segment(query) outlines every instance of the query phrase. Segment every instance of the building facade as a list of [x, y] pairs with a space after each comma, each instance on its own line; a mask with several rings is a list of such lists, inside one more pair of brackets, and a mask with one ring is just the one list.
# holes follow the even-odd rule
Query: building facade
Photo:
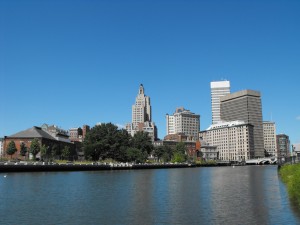
[[134, 128], [135, 128], [140, 124], [138, 123], [143, 123], [147, 121], [151, 122], [152, 121], [151, 114], [151, 110], [150, 97], [145, 95], [143, 84], [141, 84], [139, 88], [139, 90], [135, 103], [132, 107], [132, 123]]
[[172, 115], [166, 115], [167, 127], [167, 135], [172, 134], [179, 134], [181, 133], [191, 137], [195, 140], [198, 140], [198, 134], [200, 130], [200, 115], [198, 115], [187, 110], [182, 107], [176, 109], [175, 113]]
[[244, 90], [235, 93], [229, 94], [225, 96], [220, 98], [221, 106], [220, 105], [221, 119], [224, 121], [237, 121], [235, 120], [243, 121], [247, 124], [253, 125], [254, 141], [254, 145], [255, 157], [264, 157], [264, 145], [263, 126], [262, 111], [261, 96], [259, 92], [250, 90]]
[[81, 127], [75, 128], [70, 128], [69, 131], [69, 139], [70, 137], [71, 142], [83, 142], [87, 133], [89, 132], [90, 128], [88, 125], [83, 125], [82, 129]]
[[289, 136], [285, 134], [279, 134], [276, 136], [277, 148], [277, 153], [279, 158], [289, 157], [290, 155], [290, 143]]
[[212, 125], [206, 130], [199, 133], [199, 138], [205, 142], [209, 146], [217, 146], [218, 158], [223, 161], [243, 161], [254, 158], [254, 143], [253, 125], [246, 123], [242, 121], [233, 121], [231, 122], [224, 122]]
[[220, 97], [222, 97], [230, 93], [230, 82], [228, 81], [216, 81], [210, 83], [211, 90], [211, 94], [212, 120], [212, 124], [216, 124], [220, 122], [221, 122], [220, 109]]
[[[61, 150], [66, 146], [68, 146], [71, 152], [75, 154], [75, 145], [69, 141], [70, 142], [63, 141], [54, 134], [55, 133], [48, 132], [40, 127], [35, 126], [33, 127], [28, 129], [17, 133], [10, 136], [5, 136], [3, 146], [4, 144], [4, 157], [18, 159], [26, 158], [29, 159], [30, 157], [30, 149], [31, 143], [33, 139], [37, 139], [39, 142], [40, 146], [44, 145], [50, 150], [54, 148], [54, 147], [60, 149]], [[8, 146], [11, 141], [15, 142], [16, 148], [17, 148], [17, 152], [11, 156], [6, 155], [6, 150]], [[26, 156], [21, 156], [20, 153], [20, 148], [22, 143], [24, 143], [27, 148], [27, 152]], [[37, 156], [37, 158], [40, 158], [40, 152]]]
[[0, 157], [2, 157], [4, 153], [3, 150], [3, 138], [0, 138]]
[[263, 124], [264, 146], [265, 151], [270, 155], [268, 156], [273, 156], [277, 157], [277, 153], [276, 136], [276, 127], [275, 122], [265, 121], [264, 120]]
[[143, 85], [141, 84], [139, 88], [138, 94], [136, 98], [135, 104], [132, 107], [132, 123], [130, 123], [126, 124], [125, 128], [130, 135], [134, 136], [136, 132], [140, 131], [147, 132], [153, 143], [157, 138], [157, 128], [154, 122], [152, 122], [152, 118], [151, 111], [152, 111], [150, 101], [150, 97], [145, 95], [145, 91]]

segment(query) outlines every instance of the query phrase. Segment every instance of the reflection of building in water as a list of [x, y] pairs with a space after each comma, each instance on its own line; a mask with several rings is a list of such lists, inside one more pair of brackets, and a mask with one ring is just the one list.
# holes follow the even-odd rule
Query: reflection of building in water
[[251, 124], [247, 124], [242, 121], [234, 121], [230, 122], [225, 122], [212, 125], [206, 130], [199, 133], [199, 137], [209, 146], [217, 146], [217, 150], [219, 155], [218, 159], [226, 161], [244, 161], [250, 159], [254, 157], [253, 132], [253, 127]]

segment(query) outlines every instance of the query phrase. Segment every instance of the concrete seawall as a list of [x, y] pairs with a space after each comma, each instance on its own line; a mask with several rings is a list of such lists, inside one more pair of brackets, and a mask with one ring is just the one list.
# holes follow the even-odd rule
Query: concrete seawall
[[230, 166], [232, 165], [227, 163], [211, 164], [192, 164], [182, 163], [180, 164], [138, 164], [128, 165], [120, 164], [106, 165], [100, 164], [102, 165], [82, 164], [66, 164], [48, 165], [44, 165], [40, 164], [36, 165], [31, 164], [27, 165], [22, 164], [16, 165], [0, 165], [0, 173], [15, 172], [40, 172], [63, 171], [90, 171], [113, 170], [125, 170], [148, 169], [162, 169], [181, 168], [204, 167], [219, 167]]
[[15, 172], [41, 172], [64, 171], [90, 171], [113, 170], [122, 170], [145, 169], [158, 169], [177, 168], [181, 168], [196, 167], [195, 165], [185, 164], [167, 164], [147, 165], [145, 164], [128, 166], [114, 165], [115, 166], [105, 165], [70, 165], [63, 164], [59, 165], [0, 165], [0, 173]]

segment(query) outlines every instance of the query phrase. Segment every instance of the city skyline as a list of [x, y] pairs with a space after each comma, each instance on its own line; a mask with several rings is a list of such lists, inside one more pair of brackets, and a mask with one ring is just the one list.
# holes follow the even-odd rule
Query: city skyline
[[165, 113], [173, 112], [176, 107], [184, 107], [200, 115], [200, 130], [206, 130], [211, 124], [211, 108], [210, 81], [230, 80], [231, 92], [249, 89], [261, 92], [263, 117], [263, 121], [275, 121], [277, 134], [284, 133], [290, 137], [291, 144], [300, 142], [300, 107], [298, 103], [300, 35], [299, 2], [263, 1], [225, 3], [221, 1], [185, 3], [181, 1], [170, 3], [166, 1], [140, 2], [131, 1], [126, 3], [120, 1], [106, 2], [65, 1], [61, 3], [46, 1], [42, 3], [35, 1], [1, 1], [0, 6], [1, 20], [0, 27], [3, 32], [0, 36], [0, 76], [1, 80], [0, 137], [11, 135], [35, 125], [39, 126], [45, 123], [57, 125], [65, 129], [81, 126], [86, 123], [92, 127], [99, 122], [110, 122], [122, 126], [131, 121], [131, 108], [139, 84], [143, 83], [147, 93], [151, 98], [152, 118], [158, 128], [158, 138], [164, 138], [166, 128]]

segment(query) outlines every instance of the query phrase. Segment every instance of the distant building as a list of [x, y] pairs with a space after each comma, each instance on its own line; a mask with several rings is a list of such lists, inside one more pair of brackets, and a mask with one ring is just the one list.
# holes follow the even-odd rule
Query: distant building
[[3, 150], [3, 138], [0, 138], [0, 156], [1, 158], [4, 153]]
[[14, 158], [21, 158], [20, 153], [20, 147], [21, 143], [24, 143], [28, 150], [27, 154], [27, 158], [29, 158], [29, 150], [33, 139], [37, 139], [42, 147], [43, 144], [44, 145], [50, 148], [51, 148], [55, 145], [60, 149], [62, 150], [65, 146], [69, 147], [71, 151], [75, 151], [75, 146], [70, 141], [66, 141], [58, 136], [56, 132], [53, 132], [47, 131], [39, 127], [34, 126], [34, 127], [28, 129], [17, 133], [10, 136], [5, 136], [3, 146], [4, 144], [4, 157], [8, 157], [7, 153], [6, 155], [6, 150], [10, 141], [14, 141], [17, 149], [18, 151], [11, 157]]
[[230, 82], [228, 81], [216, 81], [210, 83], [211, 91], [211, 98], [212, 116], [212, 124], [216, 124], [220, 122], [221, 122], [220, 109], [220, 97], [222, 97], [228, 94], [230, 94]]
[[83, 125], [82, 129], [81, 127], [75, 128], [70, 128], [69, 131], [69, 138], [71, 141], [72, 142], [83, 142], [87, 133], [88, 132], [90, 131], [90, 127], [87, 125]]
[[259, 92], [250, 90], [244, 90], [238, 92], [232, 93], [220, 98], [221, 106], [221, 119], [224, 121], [237, 121], [235, 120], [243, 121], [247, 124], [253, 125], [254, 143], [254, 147], [255, 157], [264, 157], [264, 143], [263, 128], [262, 111], [261, 96]]
[[289, 157], [290, 155], [290, 143], [289, 136], [285, 134], [279, 134], [276, 136], [277, 146], [277, 151], [278, 157], [282, 158], [283, 157]]
[[58, 126], [54, 125], [43, 124], [41, 127], [41, 129], [45, 131], [49, 134], [54, 138], [59, 141], [70, 143], [72, 142], [70, 141], [68, 131], [60, 128]]
[[225, 161], [244, 161], [249, 159], [254, 158], [253, 125], [246, 123], [242, 121], [233, 121], [229, 122], [225, 122], [212, 125], [206, 130], [199, 133], [199, 138], [205, 142], [207, 146], [216, 146], [218, 153], [218, 159]]
[[202, 154], [202, 159], [207, 160], [205, 161], [213, 160], [215, 161], [219, 159], [219, 151], [217, 150], [217, 146], [212, 146], [208, 144], [204, 141], [203, 141], [201, 137], [200, 141], [201, 145], [200, 143], [201, 148], [200, 146], [200, 151], [201, 151], [203, 155]]
[[277, 153], [276, 138], [276, 127], [274, 122], [264, 121], [263, 124], [264, 143], [264, 148], [269, 155], [277, 157]]
[[153, 143], [157, 138], [157, 128], [154, 122], [152, 122], [151, 107], [150, 101], [150, 97], [145, 95], [145, 93], [143, 85], [141, 84], [139, 88], [138, 95], [137, 95], [135, 103], [132, 107], [132, 123], [130, 123], [126, 124], [125, 128], [130, 135], [133, 136], [139, 131], [143, 131], [148, 133]]
[[295, 143], [297, 144], [293, 144], [292, 147], [293, 155], [297, 157], [297, 161], [299, 161], [300, 159], [300, 143]]
[[184, 134], [194, 139], [194, 141], [198, 140], [198, 134], [200, 130], [200, 115], [190, 112], [190, 110], [187, 110], [182, 107], [176, 109], [175, 113], [172, 115], [167, 114], [166, 116], [167, 126], [167, 135], [176, 134]]

